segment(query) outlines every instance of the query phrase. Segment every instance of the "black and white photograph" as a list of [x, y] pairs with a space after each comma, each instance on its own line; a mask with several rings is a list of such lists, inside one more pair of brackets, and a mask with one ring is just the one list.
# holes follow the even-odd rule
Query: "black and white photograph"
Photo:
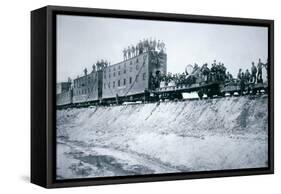
[[162, 174], [267, 168], [269, 164], [268, 126], [269, 104], [268, 96], [269, 62], [269, 34], [268, 27], [264, 26], [204, 23], [123, 18], [56, 14], [56, 162], [56, 179], [60, 180]]

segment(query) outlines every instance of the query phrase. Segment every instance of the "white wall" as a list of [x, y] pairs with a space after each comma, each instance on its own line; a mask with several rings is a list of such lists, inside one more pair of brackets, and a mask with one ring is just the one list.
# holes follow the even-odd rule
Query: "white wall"
[[154, 193], [222, 193], [271, 193], [276, 192], [279, 187], [281, 175], [280, 174], [280, 140], [280, 134], [279, 129], [281, 123], [276, 116], [275, 135], [275, 153], [276, 175], [271, 175], [195, 180], [178, 181], [151, 183], [132, 184], [108, 186], [73, 188], [67, 189], [51, 190], [47, 191], [35, 185], [29, 184], [30, 158], [30, 47], [30, 11], [37, 8], [47, 5], [62, 5], [88, 7], [135, 10], [166, 12], [193, 14], [226, 16], [256, 18], [266, 18], [275, 20], [275, 73], [276, 76], [275, 81], [275, 115], [280, 114], [280, 90], [278, 90], [278, 83], [281, 84], [280, 67], [279, 65], [280, 61], [280, 37], [281, 29], [280, 25], [281, 19], [280, 6], [277, 0], [252, 1], [238, 0], [214, 0], [210, 1], [194, 0], [179, 0], [165, 1], [140, 0], [134, 1], [126, 0], [122, 1], [106, 0], [101, 1], [87, 0], [73, 1], [70, 3], [66, 0], [54, 1], [56, 0], [5, 0], [1, 1], [0, 15], [1, 33], [0, 40], [1, 56], [0, 54], [1, 68], [0, 84], [1, 86], [0, 104], [1, 120], [0, 153], [1, 157], [0, 162], [0, 193], [20, 192], [37, 193], [37, 192], [68, 193], [145, 193], [149, 192]]

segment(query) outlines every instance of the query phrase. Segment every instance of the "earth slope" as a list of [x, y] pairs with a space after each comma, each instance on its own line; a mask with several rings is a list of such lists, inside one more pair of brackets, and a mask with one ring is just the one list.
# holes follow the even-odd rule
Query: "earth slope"
[[129, 175], [197, 171], [263, 167], [267, 166], [268, 97], [265, 95], [256, 97], [230, 97], [214, 99], [144, 104], [86, 108], [61, 110], [57, 111], [57, 172], [58, 178], [69, 178]]

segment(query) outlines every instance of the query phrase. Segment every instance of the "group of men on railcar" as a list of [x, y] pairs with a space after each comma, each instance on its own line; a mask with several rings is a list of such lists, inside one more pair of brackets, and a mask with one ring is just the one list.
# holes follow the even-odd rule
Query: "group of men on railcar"
[[264, 63], [261, 62], [260, 58], [256, 66], [252, 61], [251, 73], [248, 68], [244, 73], [240, 68], [236, 79], [234, 79], [233, 75], [227, 70], [224, 63], [219, 62], [218, 64], [216, 60], [212, 63], [211, 68], [208, 67], [208, 63], [203, 64], [200, 68], [198, 64], [194, 64], [192, 72], [186, 72], [173, 74], [169, 72], [167, 75], [160, 75], [162, 74], [155, 75], [151, 74], [150, 77], [152, 88], [156, 88], [160, 86], [160, 82], [164, 82], [166, 86], [173, 81], [176, 85], [181, 84], [185, 84], [189, 85], [195, 83], [198, 78], [200, 78], [207, 83], [210, 82], [217, 81], [221, 82], [230, 83], [234, 82], [240, 84], [241, 90], [244, 90], [248, 84], [263, 83], [262, 72], [262, 68], [265, 68], [267, 75], [268, 73], [268, 62]]
[[123, 49], [123, 56], [124, 60], [126, 60], [130, 58], [134, 57], [148, 51], [154, 51], [165, 52], [165, 44], [164, 42], [159, 40], [157, 42], [155, 38], [153, 41], [151, 37], [149, 41], [149, 39], [144, 39], [139, 41], [135, 46], [133, 45], [128, 46], [128, 47]]
[[245, 72], [244, 73], [240, 68], [237, 76], [237, 80], [240, 84], [241, 92], [242, 94], [246, 89], [246, 87], [250, 84], [261, 83], [265, 82], [263, 80], [263, 70], [262, 72], [263, 67], [265, 68], [266, 72], [266, 76], [268, 79], [268, 59], [266, 63], [262, 63], [261, 60], [262, 59], [259, 59], [257, 65], [257, 67], [254, 62], [252, 62], [251, 71], [251, 73], [247, 68]]
[[100, 60], [99, 60], [94, 64], [92, 66], [93, 71], [97, 71], [102, 70], [105, 68], [108, 68], [106, 67], [110, 66], [110, 62], [106, 60], [102, 59]]

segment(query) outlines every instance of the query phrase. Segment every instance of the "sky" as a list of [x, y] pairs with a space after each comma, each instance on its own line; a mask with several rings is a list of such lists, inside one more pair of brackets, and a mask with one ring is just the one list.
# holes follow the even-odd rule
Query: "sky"
[[84, 74], [82, 69], [86, 68], [90, 71], [94, 63], [98, 60], [105, 59], [114, 64], [123, 60], [123, 49], [131, 45], [135, 45], [141, 40], [151, 38], [165, 42], [167, 57], [167, 71], [174, 73], [182, 73], [187, 65], [196, 63], [201, 65], [207, 62], [210, 68], [212, 62], [216, 60], [224, 63], [228, 71], [236, 77], [239, 68], [246, 69], [250, 69], [252, 60], [256, 63], [260, 57], [262, 62], [266, 62], [268, 55], [268, 29], [265, 27], [251, 26], [225, 25], [201, 23], [175, 22], [146, 20], [128, 19], [109, 18], [86, 16], [57, 15], [57, 82], [66, 81], [68, 77], [73, 79]]

